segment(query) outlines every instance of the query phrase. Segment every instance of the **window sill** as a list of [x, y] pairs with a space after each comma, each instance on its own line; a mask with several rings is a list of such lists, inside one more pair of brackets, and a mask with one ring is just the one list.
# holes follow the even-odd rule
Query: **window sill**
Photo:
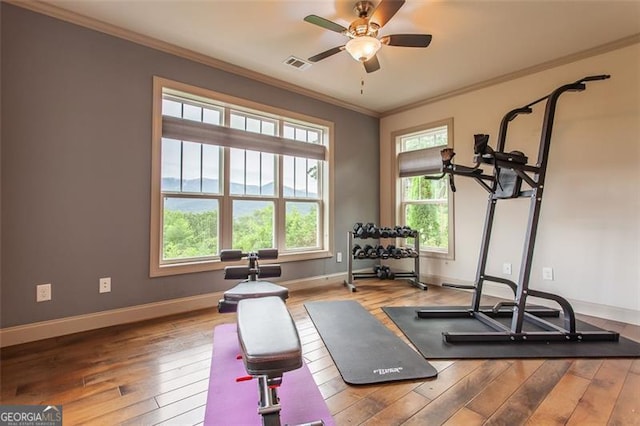
[[455, 260], [454, 254], [452, 252], [436, 251], [425, 250], [421, 250], [420, 257], [433, 259], [450, 260]]
[[[222, 262], [216, 258], [216, 260], [196, 261], [152, 266], [150, 272], [150, 277], [158, 277], [212, 271], [223, 270], [226, 266], [235, 265], [244, 265], [246, 261], [230, 262]], [[268, 263], [286, 263], [290, 262], [329, 258], [333, 256], [331, 252], [327, 251], [314, 251], [316, 252], [294, 253], [281, 253], [278, 258]]]

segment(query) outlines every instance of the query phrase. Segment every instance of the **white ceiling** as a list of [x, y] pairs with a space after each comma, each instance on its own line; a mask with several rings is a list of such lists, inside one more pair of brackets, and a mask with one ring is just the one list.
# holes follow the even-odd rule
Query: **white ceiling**
[[282, 64], [291, 55], [304, 59], [347, 42], [346, 37], [303, 21], [306, 15], [315, 14], [347, 27], [356, 16], [352, 9], [356, 1], [327, 0], [45, 0], [49, 4], [232, 64], [375, 113], [384, 113], [551, 61], [631, 37], [637, 41], [640, 33], [640, 0], [623, 1], [605, 0], [519, 0], [497, 1], [473, 0], [409, 0], [381, 31], [380, 35], [403, 33], [426, 33], [434, 36], [431, 45], [426, 49], [383, 46], [378, 54], [381, 70], [369, 74], [344, 51], [301, 71]]

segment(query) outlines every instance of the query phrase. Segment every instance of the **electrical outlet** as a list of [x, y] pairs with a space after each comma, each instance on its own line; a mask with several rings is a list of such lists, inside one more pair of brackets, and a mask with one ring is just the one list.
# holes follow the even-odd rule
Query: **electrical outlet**
[[51, 284], [50, 283], [46, 284], [36, 285], [36, 301], [38, 302], [42, 302], [51, 300]]
[[548, 280], [553, 281], [554, 278], [553, 273], [553, 268], [549, 267], [543, 267], [542, 270], [542, 276], [543, 280]]
[[342, 252], [337, 252], [336, 257], [336, 261], [337, 263], [341, 263], [342, 261]]
[[512, 267], [511, 263], [504, 263], [503, 266], [503, 274], [507, 275], [511, 275], [512, 273]]
[[104, 278], [100, 278], [99, 283], [99, 291], [100, 293], [104, 293], [111, 292], [111, 279], [110, 277], [106, 277]]

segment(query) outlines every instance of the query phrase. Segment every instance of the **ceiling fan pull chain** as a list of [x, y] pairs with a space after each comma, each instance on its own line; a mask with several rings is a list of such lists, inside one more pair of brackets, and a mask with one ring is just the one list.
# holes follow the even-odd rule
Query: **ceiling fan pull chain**
[[364, 92], [364, 79], [365, 78], [361, 77], [361, 88], [360, 92], [362, 96]]

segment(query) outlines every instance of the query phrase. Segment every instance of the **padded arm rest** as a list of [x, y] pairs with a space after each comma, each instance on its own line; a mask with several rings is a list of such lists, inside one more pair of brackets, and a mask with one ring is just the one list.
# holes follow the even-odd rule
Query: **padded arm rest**
[[280, 377], [284, 372], [294, 370], [302, 366], [302, 352], [299, 336], [293, 320], [281, 298], [271, 296], [269, 297], [243, 299], [238, 304], [237, 316], [238, 336], [243, 356], [243, 361], [248, 374], [255, 376], [266, 375], [270, 377]]
[[242, 250], [225, 249], [220, 251], [220, 259], [222, 262], [233, 261], [241, 260], [243, 256]]
[[259, 278], [271, 278], [280, 277], [281, 275], [281, 266], [278, 264], [274, 264], [270, 265], [263, 265], [259, 267], [258, 279]]
[[224, 280], [237, 280], [239, 279], [246, 280], [250, 273], [250, 268], [245, 266], [227, 266], [224, 270]]
[[279, 254], [278, 249], [272, 248], [270, 249], [262, 249], [258, 250], [257, 254], [259, 259], [264, 260], [273, 259], [277, 259]]

